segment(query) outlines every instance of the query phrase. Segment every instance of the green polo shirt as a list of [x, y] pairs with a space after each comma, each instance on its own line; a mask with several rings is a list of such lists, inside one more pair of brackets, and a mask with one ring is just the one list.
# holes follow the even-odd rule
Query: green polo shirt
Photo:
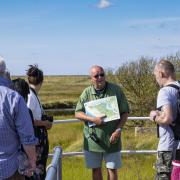
[[[93, 128], [88, 127], [88, 123], [86, 121], [84, 124], [84, 149], [88, 151], [99, 152], [109, 152], [107, 153], [116, 152], [120, 150], [121, 150], [121, 139], [120, 139], [114, 144], [110, 144], [109, 138], [110, 140], [111, 134], [116, 130], [118, 123], [119, 125], [119, 120], [115, 120], [106, 123], [102, 125], [93, 127]], [[125, 96], [123, 92], [119, 86], [108, 82], [107, 81], [105, 89], [102, 92], [97, 94], [95, 90], [93, 85], [90, 86], [85, 89], [81, 95], [77, 104], [75, 112], [84, 112], [85, 114], [85, 110], [84, 103], [94, 100], [111, 96], [116, 96], [117, 98], [119, 109], [120, 114], [124, 113], [129, 112], [129, 107]], [[89, 136], [93, 133], [92, 132], [96, 134], [98, 139], [98, 142], [93, 141], [91, 137]]]

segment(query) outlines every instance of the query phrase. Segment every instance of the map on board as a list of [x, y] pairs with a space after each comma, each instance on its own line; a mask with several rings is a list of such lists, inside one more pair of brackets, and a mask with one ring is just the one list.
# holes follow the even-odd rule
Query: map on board
[[[104, 117], [103, 120], [105, 122], [111, 121], [114, 120], [120, 119], [120, 116], [119, 109], [116, 96], [112, 96], [108, 97], [91, 101], [84, 104], [85, 108], [86, 114], [93, 117]], [[93, 123], [89, 123], [89, 127], [95, 126], [95, 124]]]

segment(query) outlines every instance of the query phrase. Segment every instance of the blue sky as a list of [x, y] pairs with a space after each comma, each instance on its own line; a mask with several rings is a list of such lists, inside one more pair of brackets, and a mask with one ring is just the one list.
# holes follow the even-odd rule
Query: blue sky
[[142, 56], [158, 58], [173, 54], [180, 50], [180, 0], [86, 0], [9, 0], [0, 0], [0, 55], [3, 56], [12, 75], [24, 75], [29, 64], [38, 64], [45, 74], [50, 75], [87, 74], [91, 65], [98, 64], [106, 68], [111, 68], [116, 69], [125, 62], [135, 60]]

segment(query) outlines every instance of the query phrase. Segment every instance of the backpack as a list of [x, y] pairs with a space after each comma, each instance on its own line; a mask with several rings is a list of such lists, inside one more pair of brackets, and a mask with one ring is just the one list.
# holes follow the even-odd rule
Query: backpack
[[172, 125], [170, 125], [170, 126], [173, 131], [175, 140], [180, 140], [180, 87], [177, 85], [173, 84], [170, 84], [166, 86], [172, 87], [176, 89], [177, 89], [177, 115], [175, 120], [174, 120]]

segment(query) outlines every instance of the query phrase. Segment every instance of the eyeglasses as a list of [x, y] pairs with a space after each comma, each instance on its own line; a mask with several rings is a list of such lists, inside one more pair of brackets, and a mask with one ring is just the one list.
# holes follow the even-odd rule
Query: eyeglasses
[[92, 76], [97, 79], [99, 77], [104, 77], [106, 75], [103, 73], [102, 73]]

